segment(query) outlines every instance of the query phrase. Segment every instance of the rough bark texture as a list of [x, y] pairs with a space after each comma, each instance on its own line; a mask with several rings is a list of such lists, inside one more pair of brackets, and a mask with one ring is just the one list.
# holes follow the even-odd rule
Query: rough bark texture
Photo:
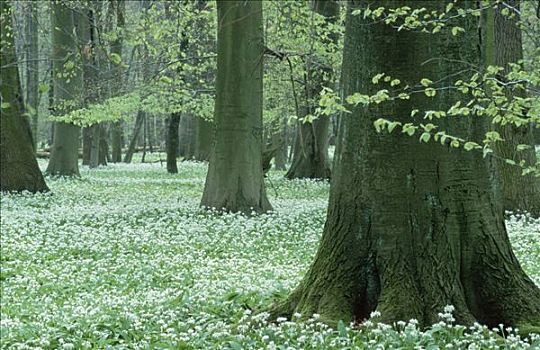
[[213, 122], [204, 119], [199, 117], [197, 120], [196, 132], [197, 132], [196, 140], [195, 156], [195, 160], [202, 161], [207, 161], [209, 160], [212, 147], [214, 132], [214, 126]]
[[[418, 138], [399, 133], [376, 133], [372, 124], [377, 118], [390, 116], [402, 122], [411, 121], [409, 116], [412, 109], [437, 109], [449, 106], [461, 97], [452, 90], [443, 90], [431, 99], [422, 94], [413, 94], [410, 100], [400, 100], [354, 109], [352, 114], [342, 114], [330, 198], [327, 221], [315, 260], [300, 285], [283, 304], [273, 310], [274, 315], [289, 316], [296, 311], [306, 315], [319, 313], [326, 322], [364, 320], [374, 309], [381, 312], [383, 321], [390, 322], [415, 318], [424, 326], [438, 321], [437, 314], [449, 303], [456, 307], [454, 315], [459, 324], [472, 324], [475, 320], [493, 327], [499, 324], [540, 326], [540, 290], [523, 272], [511, 249], [500, 207], [493, 195], [493, 166], [477, 152], [468, 152], [437, 143], [419, 143]], [[343, 65], [343, 95], [348, 96], [355, 92], [372, 94], [381, 87], [371, 83], [371, 78], [382, 71], [410, 85], [418, 84], [421, 78], [428, 77], [446, 87], [449, 77], [467, 67], [467, 63], [478, 65], [479, 48], [478, 23], [475, 17], [460, 18], [454, 23], [467, 31], [458, 37], [442, 31], [438, 36], [404, 30], [399, 32], [387, 25], [349, 14], [358, 7], [368, 7], [370, 0], [350, 2], [347, 16]], [[439, 119], [439, 128], [459, 137], [476, 140], [488, 130], [483, 118], [457, 117]], [[402, 6], [444, 9], [445, 2], [385, 0], [379, 6], [391, 7]], [[460, 7], [474, 6], [476, 1], [460, 1]], [[451, 60], [433, 60], [421, 65], [432, 57], [443, 57]], [[452, 79], [466, 78], [453, 75]]]
[[218, 48], [216, 90], [216, 101], [214, 115], [216, 133], [201, 205], [236, 212], [243, 212], [247, 214], [271, 210], [271, 206], [267, 198], [262, 169], [262, 80], [263, 76], [262, 65], [264, 50], [262, 16], [262, 3], [257, 1], [219, 1], [217, 5], [218, 13]]
[[[526, 176], [521, 176], [521, 168], [509, 165], [501, 159], [497, 165], [501, 182], [501, 188], [505, 210], [525, 210], [536, 216], [540, 216], [540, 179], [531, 174]], [[494, 64], [505, 68], [505, 72], [510, 72], [508, 63], [516, 63], [523, 58], [522, 35], [518, 26], [519, 16], [510, 18], [501, 14], [502, 6], [495, 10], [493, 32], [494, 46]], [[503, 159], [511, 159], [518, 163], [523, 159], [528, 165], [536, 163], [536, 156], [533, 127], [532, 125], [517, 127], [513, 125], [498, 126], [498, 130], [505, 142], [496, 143], [496, 154]], [[525, 97], [525, 91], [509, 91], [507, 96]], [[519, 10], [520, 6], [520, 0], [510, 0], [505, 3]], [[518, 153], [515, 148], [520, 144], [533, 146], [529, 149]]]
[[[297, 132], [293, 150], [293, 156], [291, 165], [285, 176], [290, 179], [299, 178], [328, 179], [331, 174], [331, 169], [328, 157], [329, 135], [329, 117], [325, 116], [321, 116], [312, 123], [305, 123], [299, 122], [297, 126]], [[302, 117], [309, 115], [314, 115], [315, 109], [315, 103], [323, 87], [331, 85], [333, 73], [331, 68], [326, 62], [310, 62], [308, 59], [306, 68], [307, 76], [305, 95], [306, 104], [302, 109]], [[317, 0], [313, 2], [313, 10], [317, 13], [325, 17], [328, 24], [334, 23], [339, 16], [339, 10], [340, 4], [336, 1], [325, 1]], [[337, 40], [337, 38], [331, 38], [325, 41]]]
[[23, 114], [23, 99], [15, 51], [14, 38], [12, 32], [11, 16], [9, 3], [2, 1], [0, 5], [0, 22], [2, 47], [0, 49], [1, 72], [0, 77], [0, 102], [3, 106], [1, 110], [0, 141], [0, 190], [18, 192], [23, 191], [38, 192], [49, 191], [34, 155], [30, 126], [27, 119]]
[[167, 173], [178, 173], [177, 162], [177, 154], [178, 149], [179, 135], [178, 131], [181, 115], [180, 113], [172, 113], [167, 122], [168, 124], [166, 142], [166, 153]]
[[[75, 36], [78, 31], [75, 25], [75, 12], [63, 3], [55, 2], [52, 6], [51, 24], [52, 28], [52, 51], [54, 79], [54, 105], [55, 113], [62, 114], [67, 113], [75, 105], [80, 104], [81, 100], [82, 81], [81, 66], [78, 56], [77, 40]], [[79, 127], [72, 124], [61, 122], [55, 122], [54, 137], [49, 164], [45, 173], [57, 176], [79, 176], [78, 157], [79, 135]], [[67, 72], [64, 66], [67, 58], [74, 63], [74, 67]], [[56, 73], [68, 73], [68, 76]], [[69, 103], [69, 107], [63, 105]]]

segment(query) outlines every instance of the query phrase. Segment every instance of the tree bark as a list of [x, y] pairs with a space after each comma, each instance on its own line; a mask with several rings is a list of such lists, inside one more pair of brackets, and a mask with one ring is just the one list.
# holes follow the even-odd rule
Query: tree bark
[[23, 114], [23, 97], [19, 75], [15, 50], [14, 36], [12, 30], [11, 7], [8, 2], [0, 1], [0, 8], [1, 38], [2, 44], [0, 51], [0, 59], [2, 63], [0, 85], [1, 122], [0, 129], [0, 191], [18, 192], [29, 191], [33, 193], [49, 191], [34, 155], [30, 126], [27, 119]]
[[[402, 133], [376, 133], [372, 124], [378, 118], [391, 116], [402, 122], [422, 122], [422, 117], [409, 118], [411, 109], [430, 110], [448, 107], [462, 97], [460, 93], [447, 88], [430, 99], [423, 94], [412, 94], [410, 100], [399, 100], [354, 108], [351, 114], [342, 113], [332, 181], [327, 221], [315, 260], [301, 283], [285, 302], [273, 309], [273, 315], [289, 316], [295, 311], [307, 316], [317, 312], [327, 322], [365, 320], [374, 309], [380, 311], [383, 323], [416, 318], [423, 326], [439, 321], [437, 313], [450, 304], [455, 307], [454, 317], [458, 323], [469, 325], [476, 321], [495, 327], [499, 324], [518, 326], [526, 324], [540, 326], [540, 290], [524, 273], [512, 251], [505, 227], [501, 209], [493, 193], [493, 161], [483, 158], [480, 152], [468, 152], [438, 143], [423, 143]], [[466, 74], [454, 75], [472, 65], [479, 65], [478, 19], [470, 15], [451, 23], [465, 29], [465, 33], [454, 37], [445, 30], [436, 36], [418, 31], [397, 31], [390, 26], [359, 15], [350, 15], [353, 10], [368, 7], [370, 0], [350, 1], [346, 22], [345, 46], [343, 60], [343, 95], [348, 96], [356, 92], [372, 94], [381, 88], [370, 81], [372, 77], [382, 72], [412, 85], [426, 77], [445, 86], [452, 84], [450, 79], [466, 79]], [[447, 117], [438, 120], [439, 129], [468, 140], [482, 139], [488, 127], [484, 118], [460, 116], [453, 118]], [[409, 0], [385, 0], [379, 6], [421, 8], [444, 11], [444, 2]], [[460, 1], [462, 8], [475, 8], [476, 1]], [[427, 60], [434, 57], [443, 57], [449, 60]]]
[[[52, 4], [51, 22], [52, 26], [52, 53], [54, 77], [54, 108], [56, 114], [64, 114], [81, 104], [82, 96], [82, 82], [81, 65], [78, 58], [78, 49], [75, 35], [81, 35], [75, 24], [76, 13], [64, 3], [56, 2]], [[79, 176], [78, 157], [79, 135], [79, 127], [69, 123], [55, 122], [54, 138], [49, 163], [45, 173], [56, 176]], [[73, 68], [67, 69], [67, 62], [73, 62]]]
[[[294, 145], [292, 162], [289, 170], [285, 176], [289, 179], [300, 178], [329, 179], [331, 174], [331, 169], [328, 157], [329, 135], [329, 116], [321, 116], [311, 123], [306, 123], [298, 122], [296, 139]], [[314, 115], [316, 106], [314, 104], [324, 86], [332, 85], [333, 73], [331, 66], [324, 62], [311, 62], [308, 60], [306, 65], [307, 77], [305, 93], [305, 105], [301, 117], [308, 115]], [[327, 25], [333, 24], [339, 17], [339, 10], [340, 6], [337, 1], [327, 1], [317, 0], [312, 2], [314, 11], [319, 14], [325, 17]], [[325, 40], [327, 44], [333, 41], [337, 41], [337, 37], [333, 37]]]
[[26, 28], [27, 46], [26, 55], [27, 59], [26, 70], [27, 68], [26, 81], [26, 109], [32, 120], [32, 135], [34, 152], [37, 148], [38, 136], [39, 105], [38, 107], [39, 99], [38, 88], [39, 82], [38, 59], [39, 61], [38, 50], [38, 34], [37, 11], [37, 3], [31, 2], [26, 3], [27, 9]]
[[[111, 0], [111, 4], [115, 7], [117, 20], [116, 25], [117, 38], [111, 44], [111, 53], [122, 56], [123, 40], [123, 32], [125, 25], [125, 0]], [[112, 124], [112, 156], [111, 161], [114, 163], [121, 162], [123, 142], [123, 121], [118, 121]], [[117, 72], [116, 81], [120, 82], [117, 87], [117, 92], [121, 91], [122, 87], [120, 84], [124, 81], [123, 75], [124, 69], [118, 66], [114, 72]]]
[[218, 54], [217, 62], [216, 97], [214, 117], [216, 131], [201, 206], [234, 212], [242, 212], [249, 215], [253, 212], [265, 212], [272, 209], [267, 197], [262, 169], [262, 97], [263, 59], [264, 45], [263, 40], [262, 3], [257, 1], [218, 1], [218, 38], [217, 42]]
[[178, 148], [179, 136], [178, 131], [181, 115], [180, 113], [173, 113], [168, 119], [168, 124], [166, 142], [166, 157], [167, 169], [168, 173], [178, 173], [177, 160]]
[[143, 123], [145, 118], [144, 116], [145, 112], [141, 111], [138, 111], [137, 116], [135, 122], [132, 138], [131, 139], [128, 148], [124, 157], [124, 163], [131, 163], [133, 155], [134, 154], [137, 143]]
[[[540, 179], [531, 174], [525, 176], [521, 176], [521, 168], [507, 164], [503, 159], [510, 159], [518, 163], [523, 160], [530, 165], [536, 164], [536, 156], [533, 125], [527, 125], [520, 127], [512, 125], [497, 126], [497, 130], [505, 141], [496, 144], [496, 154], [501, 158], [497, 165], [499, 173], [501, 188], [505, 209], [514, 211], [519, 210], [527, 211], [536, 216], [540, 216]], [[522, 34], [518, 24], [520, 18], [516, 13], [513, 19], [501, 14], [502, 6], [495, 9], [493, 30], [494, 50], [494, 59], [488, 59], [498, 66], [504, 67], [505, 74], [511, 71], [509, 64], [519, 62], [523, 57]], [[516, 97], [525, 97], [525, 91], [506, 91], [509, 99]], [[518, 10], [520, 9], [520, 0], [510, 0], [505, 3]], [[530, 145], [530, 149], [520, 152], [516, 152], [516, 147], [521, 144]]]
[[207, 161], [209, 160], [212, 147], [214, 132], [214, 125], [212, 121], [208, 121], [200, 117], [196, 121], [196, 134], [197, 134], [195, 142], [196, 142], [195, 153], [195, 160], [202, 161]]
[[180, 120], [179, 145], [178, 154], [185, 159], [193, 159], [195, 155], [196, 141], [196, 120], [194, 116], [188, 113], [183, 113]]

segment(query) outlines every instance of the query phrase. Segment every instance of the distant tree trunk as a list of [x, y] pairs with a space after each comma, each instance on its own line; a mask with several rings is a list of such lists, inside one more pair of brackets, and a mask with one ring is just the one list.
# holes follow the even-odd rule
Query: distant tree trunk
[[[410, 118], [412, 108], [423, 110], [446, 108], [462, 98], [462, 93], [444, 89], [432, 98], [413, 93], [409, 99], [355, 107], [350, 114], [342, 113], [326, 224], [316, 256], [305, 277], [287, 301], [273, 310], [273, 315], [291, 316], [295, 311], [305, 315], [319, 314], [322, 321], [336, 324], [338, 320], [362, 322], [375, 310], [380, 312], [382, 322], [389, 323], [414, 318], [424, 327], [439, 321], [438, 313], [447, 305], [455, 306], [454, 316], [457, 323], [471, 325], [477, 321], [491, 328], [499, 325], [539, 327], [540, 321], [540, 290], [521, 268], [512, 250], [500, 208], [492, 190], [493, 165], [478, 152], [457, 149], [435, 142], [423, 143], [402, 133], [378, 134], [372, 125], [378, 118], [391, 116], [395, 121], [421, 123], [422, 117]], [[381, 72], [413, 84], [427, 77], [443, 86], [452, 86], [455, 79], [469, 79], [469, 67], [480, 65], [479, 54], [478, 18], [471, 16], [457, 18], [452, 24], [466, 29], [460, 36], [453, 36], [448, 28], [436, 36], [418, 31], [397, 30], [387, 23], [351, 13], [373, 4], [371, 0], [350, 1], [347, 14], [343, 60], [343, 97], [354, 93], [373, 94], [380, 88], [371, 83], [371, 78]], [[483, 139], [487, 130], [485, 118], [473, 116], [439, 118], [437, 125], [452, 135], [471, 140]], [[444, 11], [444, 1], [388, 0], [381, 3], [387, 8], [407, 6], [413, 9], [425, 7], [428, 13]], [[459, 1], [462, 9], [476, 9], [476, 1]], [[429, 60], [445, 56], [446, 60]]]
[[[289, 170], [285, 176], [290, 179], [299, 178], [311, 178], [326, 179], [330, 178], [331, 172], [330, 163], [328, 159], [328, 147], [329, 117], [325, 116], [321, 116], [312, 123], [305, 123], [299, 122], [297, 128], [297, 135], [294, 145], [292, 162]], [[332, 85], [333, 73], [332, 68], [327, 63], [315, 62], [311, 62], [307, 61], [306, 68], [307, 74], [305, 104], [302, 117], [315, 114], [315, 102], [324, 86]], [[314, 11], [320, 15], [324, 16], [328, 25], [333, 24], [339, 17], [339, 10], [340, 4], [336, 1], [329, 1], [317, 0], [312, 2]], [[325, 41], [337, 41], [337, 38], [331, 38]]]
[[112, 124], [112, 151], [111, 162], [116, 163], [121, 162], [123, 142], [122, 143], [123, 135], [123, 121], [119, 121]]
[[[525, 210], [536, 216], [540, 216], [540, 178], [530, 175], [522, 176], [520, 167], [509, 165], [503, 160], [499, 160], [498, 167], [501, 183], [501, 187], [505, 210]], [[513, 19], [501, 14], [503, 6], [499, 6], [495, 11], [493, 28], [494, 54], [494, 64], [505, 68], [504, 73], [510, 72], [509, 63], [518, 63], [523, 57], [522, 34], [518, 24], [520, 19], [518, 14], [514, 14]], [[533, 129], [532, 125], [517, 127], [511, 124], [504, 126], [499, 126], [497, 129], [505, 141], [496, 143], [496, 154], [503, 159], [510, 159], [518, 163], [523, 160], [530, 165], [537, 163]], [[525, 97], [525, 92], [515, 90], [507, 94], [508, 98]], [[520, 9], [520, 0], [507, 0], [506, 4], [518, 10]], [[516, 152], [516, 147], [521, 144], [530, 145], [530, 149], [520, 152]]]
[[144, 117], [145, 112], [144, 112], [140, 110], [137, 114], [133, 131], [133, 134], [129, 144], [128, 148], [124, 157], [124, 163], [131, 163], [134, 152], [137, 144], [137, 140], [139, 137], [142, 126], [145, 118]]
[[89, 155], [90, 155], [89, 164], [88, 164], [90, 168], [96, 168], [99, 164], [99, 154], [100, 132], [100, 124], [95, 124], [88, 128], [90, 144]]
[[108, 129], [106, 124], [102, 122], [99, 126], [99, 138], [98, 165], [105, 166], [107, 165], [110, 160], [109, 152], [108, 137]]
[[[81, 64], [77, 58], [78, 48], [75, 33], [80, 34], [75, 25], [75, 12], [62, 2], [53, 2], [52, 7], [52, 53], [54, 77], [54, 105], [55, 113], [60, 114], [66, 113], [76, 105], [80, 105], [81, 101], [82, 83]], [[53, 144], [50, 158], [46, 173], [58, 176], [79, 176], [78, 158], [79, 136], [79, 127], [70, 123], [56, 122], [55, 127]], [[67, 68], [65, 68], [66, 58], [73, 63], [73, 67], [69, 71], [69, 78], [65, 76]], [[67, 108], [61, 105], [67, 102], [73, 106]]]
[[286, 120], [281, 120], [283, 121], [278, 121], [279, 127], [277, 131], [272, 134], [271, 140], [271, 144], [277, 146], [278, 148], [275, 154], [275, 168], [278, 170], [286, 170], [287, 156], [287, 147], [288, 149], [287, 140], [287, 125]]
[[183, 113], [180, 120], [179, 141], [179, 155], [185, 159], [193, 159], [195, 154], [196, 132], [195, 128], [196, 126], [196, 120], [194, 116], [188, 113]]
[[196, 121], [196, 135], [195, 160], [202, 161], [207, 161], [209, 160], [212, 147], [214, 132], [214, 125], [212, 121], [208, 121], [200, 117]]
[[92, 131], [90, 127], [84, 127], [82, 130], [82, 165], [89, 165], [90, 161], [90, 156], [91, 140], [92, 134], [91, 136]]
[[[111, 53], [122, 56], [123, 40], [123, 32], [125, 25], [125, 19], [124, 15], [125, 11], [125, 0], [112, 0], [111, 4], [115, 5], [117, 20], [116, 24], [117, 30], [117, 37], [111, 45]], [[118, 121], [112, 124], [112, 156], [111, 161], [114, 163], [121, 162], [123, 142], [123, 121]], [[119, 72], [118, 73], [114, 80], [120, 82], [117, 86], [117, 93], [122, 89], [121, 83], [126, 80], [123, 78], [124, 69], [117, 66], [115, 72]]]
[[263, 55], [264, 49], [263, 36], [262, 3], [258, 1], [217, 1], [218, 19], [216, 99], [214, 113], [214, 119], [216, 131], [201, 205], [234, 212], [242, 212], [248, 215], [252, 212], [265, 212], [272, 209], [267, 197], [262, 169], [262, 101]]
[[144, 115], [143, 130], [143, 138], [142, 136], [143, 148], [142, 153], [141, 162], [144, 163], [146, 159], [147, 144], [148, 132], [148, 113], [145, 113]]
[[167, 169], [168, 173], [178, 173], [177, 162], [177, 156], [179, 137], [178, 131], [181, 115], [181, 113], [177, 112], [172, 114], [168, 119], [168, 125], [166, 139], [166, 157]]
[[19, 75], [15, 50], [14, 36], [12, 30], [11, 9], [10, 2], [0, 1], [0, 32], [2, 44], [0, 48], [1, 75], [0, 84], [1, 123], [0, 128], [0, 191], [18, 192], [23, 191], [40, 192], [49, 191], [35, 158], [30, 127], [27, 119], [23, 114], [23, 97]]
[[30, 1], [25, 3], [27, 7], [26, 28], [27, 48], [26, 52], [27, 62], [26, 66], [27, 70], [26, 79], [27, 79], [26, 88], [27, 89], [26, 100], [27, 111], [32, 119], [32, 125], [33, 145], [34, 151], [37, 150], [38, 135], [39, 105], [38, 107], [39, 99], [38, 89], [39, 81], [39, 75], [38, 66], [39, 68], [38, 42], [37, 3]]

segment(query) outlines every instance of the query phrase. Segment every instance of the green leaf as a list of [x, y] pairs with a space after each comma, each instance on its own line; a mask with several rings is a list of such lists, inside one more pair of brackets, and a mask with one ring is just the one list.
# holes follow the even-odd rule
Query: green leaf
[[434, 97], [436, 94], [436, 90], [432, 88], [428, 88], [424, 90], [426, 91], [425, 92], [426, 96], [430, 97]]
[[40, 83], [38, 89], [39, 93], [45, 93], [49, 91], [50, 87], [49, 85], [45, 83]]
[[422, 133], [420, 137], [420, 141], [423, 142], [427, 143], [430, 139], [431, 138], [431, 134], [429, 132], [426, 132]]
[[2, 102], [0, 107], [2, 108], [0, 109], [7, 109], [11, 107], [9, 106], [11, 106], [9, 102]]
[[115, 53], [111, 53], [109, 57], [113, 64], [118, 65], [122, 62], [121, 56], [119, 54]]
[[469, 141], [470, 142], [466, 142], [463, 147], [464, 147], [465, 150], [468, 151], [478, 148], [482, 147], [481, 146], [475, 142]]
[[427, 87], [428, 86], [433, 83], [432, 82], [432, 81], [426, 78], [423, 78], [420, 82], [423, 86]]

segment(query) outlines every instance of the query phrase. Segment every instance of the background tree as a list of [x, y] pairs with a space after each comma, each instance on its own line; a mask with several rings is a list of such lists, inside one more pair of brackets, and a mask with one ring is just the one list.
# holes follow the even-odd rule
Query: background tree
[[[357, 106], [351, 114], [343, 113], [327, 218], [323, 235], [314, 261], [302, 282], [283, 304], [274, 309], [275, 314], [290, 316], [294, 311], [306, 315], [317, 313], [326, 321], [360, 321], [369, 317], [371, 311], [379, 310], [385, 323], [414, 318], [426, 326], [438, 321], [438, 313], [446, 305], [454, 305], [456, 322], [468, 324], [478, 321], [491, 327], [499, 324], [539, 326], [540, 322], [540, 290], [523, 272], [512, 251], [503, 221], [502, 211], [492, 191], [493, 166], [478, 153], [454, 148], [447, 142], [441, 144], [425, 144], [405, 134], [382, 135], [374, 132], [373, 123], [378, 117], [387, 116], [403, 123], [421, 121], [410, 117], [413, 108], [426, 109], [451, 105], [462, 96], [454, 90], [443, 89], [435, 94], [412, 94], [409, 99], [396, 99], [382, 103]], [[343, 94], [349, 96], [357, 92], [375, 94], [379, 89], [371, 80], [382, 71], [413, 86], [428, 77], [445, 88], [453, 79], [465, 78], [471, 66], [480, 65], [478, 19], [472, 16], [456, 17], [452, 24], [465, 29], [461, 35], [453, 36], [447, 28], [436, 35], [415, 30], [397, 30], [391, 26], [362, 14], [371, 1], [350, 1], [347, 15], [343, 67]], [[476, 140], [483, 138], [487, 129], [486, 120], [482, 118], [460, 116], [440, 120], [439, 128], [464, 138]], [[406, 6], [444, 12], [444, 3], [429, 1], [407, 1], [387, 0], [380, 5], [391, 8]], [[475, 9], [476, 1], [461, 1], [460, 6], [465, 9]]]
[[[508, 163], [504, 160], [509, 159], [517, 163], [524, 160], [528, 164], [536, 164], [536, 158], [533, 125], [529, 124], [519, 127], [512, 124], [498, 126], [497, 129], [505, 141], [496, 143], [496, 153], [499, 157], [498, 166], [500, 182], [504, 205], [504, 209], [513, 211], [524, 210], [535, 215], [540, 215], [540, 179], [531, 174], [522, 176], [522, 169]], [[488, 51], [487, 63], [505, 68], [502, 73], [506, 75], [511, 72], [510, 64], [518, 64], [523, 58], [522, 30], [519, 26], [520, 16], [520, 0], [507, 0], [505, 6], [499, 6], [488, 15], [487, 31]], [[511, 91], [507, 89], [508, 98], [517, 97], [525, 97], [527, 92], [518, 88]], [[518, 152], [518, 145], [524, 145], [530, 148]], [[512, 12], [505, 13], [510, 7]]]
[[[54, 94], [54, 109], [56, 114], [64, 114], [80, 106], [82, 91], [82, 68], [80, 55], [77, 36], [81, 35], [80, 30], [75, 24], [80, 23], [81, 17], [67, 4], [63, 2], [55, 2], [51, 4], [52, 9], [51, 16], [53, 74]], [[53, 143], [49, 162], [46, 173], [51, 175], [66, 176], [79, 176], [78, 157], [79, 136], [80, 128], [72, 123], [64, 122], [55, 122]]]
[[[288, 179], [299, 178], [313, 178], [326, 179], [330, 178], [331, 169], [328, 157], [328, 140], [329, 116], [321, 116], [311, 122], [298, 121], [292, 163], [286, 175]], [[334, 74], [332, 64], [321, 57], [308, 57], [306, 59], [306, 77], [304, 91], [305, 99], [300, 118], [315, 116], [319, 95], [323, 88], [332, 86]], [[324, 25], [333, 25], [339, 18], [340, 4], [336, 1], [322, 1], [316, 0], [312, 2], [313, 11], [324, 17]], [[334, 48], [327, 44], [336, 43], [338, 39], [336, 35], [329, 35], [323, 42], [330, 52]]]
[[214, 121], [216, 125], [215, 140], [210, 159], [210, 163], [201, 204], [205, 206], [236, 212], [263, 212], [271, 209], [266, 193], [262, 169], [262, 100], [263, 96], [262, 85], [263, 73], [262, 66], [264, 50], [262, 20], [262, 3], [241, 1], [217, 1], [218, 19], [218, 33], [217, 46], [218, 56]]
[[7, 1], [0, 1], [0, 26], [1, 30], [0, 45], [0, 60], [1, 64], [0, 87], [1, 122], [0, 133], [0, 191], [25, 191], [36, 192], [49, 191], [35, 158], [31, 131], [27, 117], [23, 115], [24, 111], [23, 104], [23, 95], [19, 78], [13, 31], [11, 7]]

